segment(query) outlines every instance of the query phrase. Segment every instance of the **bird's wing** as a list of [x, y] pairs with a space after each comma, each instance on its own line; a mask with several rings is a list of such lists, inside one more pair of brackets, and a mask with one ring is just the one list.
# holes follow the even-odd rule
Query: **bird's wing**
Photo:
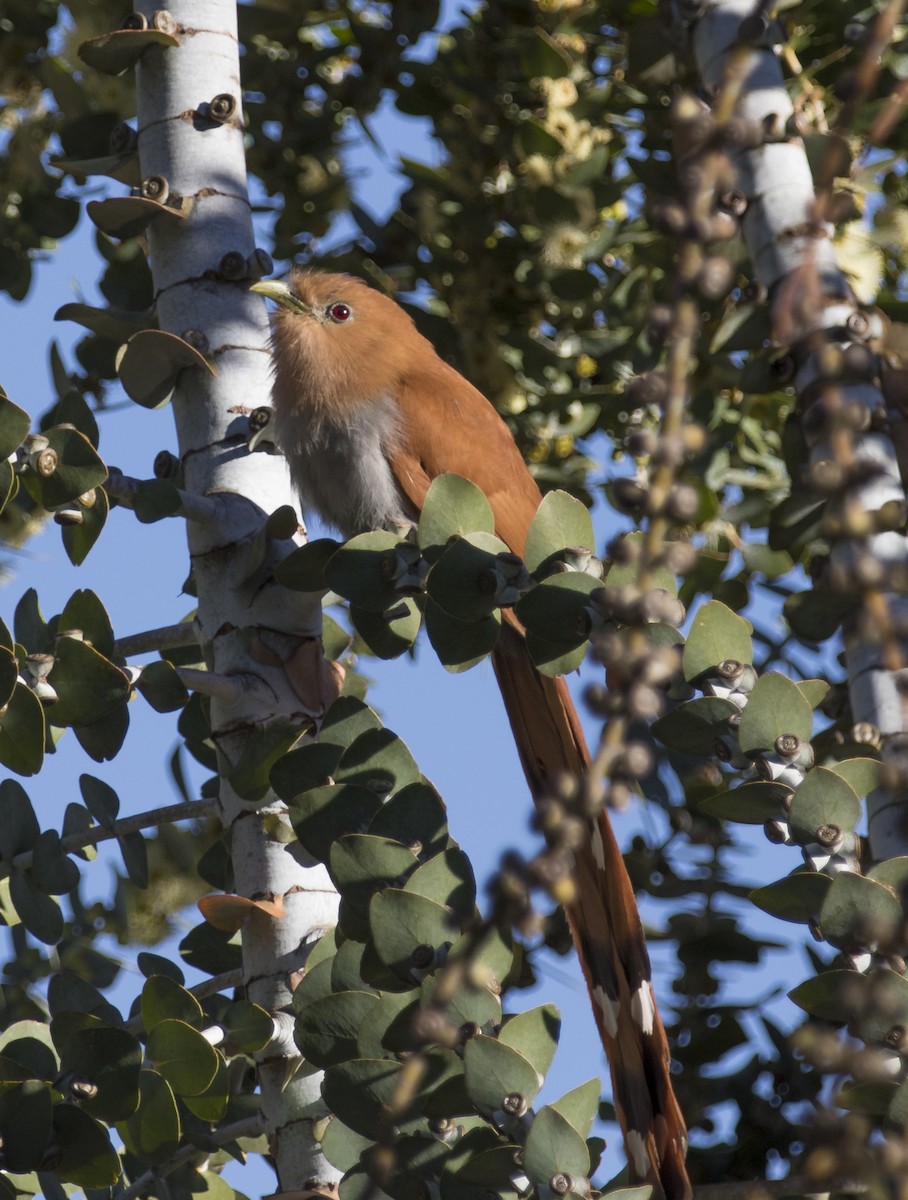
[[[686, 1130], [671, 1084], [669, 1046], [652, 993], [645, 939], [633, 889], [606, 812], [590, 825], [590, 839], [574, 853], [575, 899], [567, 908], [568, 920], [586, 978], [599, 1031], [610, 1062], [617, 1110], [628, 1150], [630, 1179], [652, 1183], [655, 1198], [689, 1200], [690, 1188], [685, 1170]], [[528, 529], [541, 497], [505, 424], [483, 395], [438, 359], [431, 367], [408, 375], [397, 393], [402, 423], [401, 444], [386, 449], [396, 481], [411, 504], [420, 512], [432, 478], [451, 471], [473, 481], [486, 495], [494, 512], [496, 532], [515, 553], [522, 554]], [[505, 610], [501, 635], [491, 657], [524, 769], [535, 799], [539, 800], [562, 772], [582, 777], [590, 759], [565, 680], [541, 676], [528, 656], [521, 626], [511, 610]]]
[[[438, 359], [431, 369], [410, 373], [402, 380], [397, 396], [403, 426], [401, 444], [388, 448], [388, 457], [399, 486], [412, 504], [420, 511], [430, 482], [441, 473], [452, 472], [470, 480], [486, 494], [494, 513], [496, 532], [515, 554], [522, 554], [527, 531], [542, 497], [524, 462], [507, 426], [486, 398], [454, 370]], [[413, 445], [419, 447], [418, 455], [411, 449]]]

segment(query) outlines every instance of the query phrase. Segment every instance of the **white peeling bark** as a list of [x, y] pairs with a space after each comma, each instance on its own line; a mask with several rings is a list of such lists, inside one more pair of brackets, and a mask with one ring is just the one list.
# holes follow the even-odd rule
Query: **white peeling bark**
[[[229, 251], [248, 259], [255, 250], [245, 170], [235, 3], [230, 0], [174, 0], [169, 9], [178, 26], [179, 47], [147, 50], [137, 68], [138, 140], [142, 177], [165, 177], [171, 193], [194, 200], [185, 221], [153, 223], [148, 232], [160, 328], [184, 337], [189, 329], [202, 334], [218, 373], [213, 378], [198, 370], [183, 371], [173, 403], [184, 489], [218, 501], [205, 521], [186, 520], [198, 596], [198, 627], [209, 670], [242, 686], [213, 689], [210, 717], [223, 768], [236, 762], [249, 735], [276, 720], [299, 720], [314, 704], [299, 699], [280, 664], [320, 631], [320, 606], [276, 586], [270, 569], [289, 547], [270, 543], [262, 560], [252, 546], [270, 512], [293, 501], [284, 460], [274, 454], [247, 452], [248, 412], [269, 401], [271, 373], [264, 301], [248, 292], [249, 278], [232, 282], [220, 276], [219, 263]], [[224, 821], [232, 831], [232, 854], [238, 892], [245, 895], [285, 897], [286, 917], [277, 921], [258, 912], [248, 918], [242, 935], [249, 998], [276, 1015], [277, 1038], [259, 1058], [263, 1111], [283, 1191], [335, 1183], [339, 1175], [326, 1161], [312, 1135], [313, 1105], [319, 1106], [319, 1075], [290, 1080], [299, 1064], [288, 1015], [293, 974], [304, 965], [307, 950], [319, 933], [336, 922], [337, 899], [322, 865], [301, 866], [285, 844], [267, 837], [261, 817], [265, 811], [286, 820], [284, 805], [274, 801], [258, 809], [238, 798], [224, 781], [219, 799]], [[236, 115], [221, 125], [206, 118], [206, 103], [221, 94], [236, 98]], [[144, 2], [138, 6], [151, 23], [157, 4]]]
[[[731, 75], [741, 84], [736, 113], [765, 127], [770, 139], [758, 148], [728, 152], [738, 172], [738, 186], [748, 201], [741, 228], [758, 282], [768, 291], [774, 334], [779, 345], [792, 351], [797, 363], [794, 383], [799, 395], [821, 376], [820, 354], [831, 345], [843, 349], [882, 332], [867, 325], [838, 265], [829, 225], [819, 220], [813, 180], [802, 140], [784, 132], [794, 110], [784, 84], [779, 58], [769, 46], [738, 46], [740, 23], [755, 14], [754, 0], [709, 0], [688, 24], [700, 77], [707, 88], [720, 89]], [[905, 696], [887, 659], [893, 638], [884, 620], [876, 624], [865, 616], [845, 631], [850, 699], [855, 722], [876, 728], [882, 737], [884, 759], [897, 755], [908, 725]], [[886, 433], [855, 433], [850, 450], [854, 466], [871, 465], [874, 475], [850, 490], [850, 502], [870, 513], [905, 495], [893, 444]], [[882, 788], [868, 797], [868, 827], [871, 856], [875, 860], [908, 853], [908, 821], [904, 804]], [[880, 533], [837, 543], [832, 549], [832, 565], [852, 574], [857, 557], [868, 557], [885, 569], [904, 568], [908, 555], [905, 539], [900, 534]], [[840, 382], [834, 386], [840, 404], [860, 403], [871, 413], [885, 408], [882, 392], [874, 382]], [[888, 620], [905, 618], [905, 599], [897, 593], [879, 594]], [[811, 463], [833, 459], [833, 449], [817, 440], [811, 446]]]

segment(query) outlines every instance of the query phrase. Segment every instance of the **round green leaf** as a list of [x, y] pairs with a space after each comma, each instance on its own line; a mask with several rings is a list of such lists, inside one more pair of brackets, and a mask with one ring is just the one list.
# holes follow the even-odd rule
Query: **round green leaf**
[[322, 721], [318, 736], [319, 744], [338, 746], [344, 749], [351, 745], [359, 735], [371, 729], [381, 728], [381, 722], [372, 708], [353, 696], [341, 696], [329, 708]]
[[652, 734], [668, 748], [688, 755], [710, 757], [714, 754], [716, 742], [728, 731], [728, 719], [741, 711], [731, 700], [709, 697], [701, 697], [684, 702], [675, 710], [657, 719], [652, 726]]
[[328, 562], [342, 544], [331, 538], [321, 538], [309, 542], [293, 550], [280, 561], [274, 572], [277, 582], [288, 589], [306, 592], [320, 592], [326, 590], [325, 569]]
[[354, 784], [365, 787], [386, 798], [391, 796], [404, 787], [422, 779], [421, 773], [405, 743], [391, 731], [386, 729], [375, 729], [364, 732], [344, 751], [334, 774], [335, 781], [339, 784]]
[[305, 975], [293, 994], [293, 1008], [295, 1013], [300, 1013], [305, 1006], [333, 993], [331, 980], [333, 967], [333, 958], [311, 965], [307, 964]]
[[354, 1132], [335, 1116], [331, 1116], [321, 1142], [322, 1151], [329, 1162], [340, 1171], [347, 1172], [359, 1162], [360, 1155], [374, 1144], [372, 1140]]
[[410, 875], [419, 862], [412, 852], [395, 841], [364, 834], [346, 834], [332, 844], [328, 861], [332, 877], [344, 900], [356, 914], [364, 918], [368, 917], [370, 901], [378, 890]]
[[815, 918], [819, 912], [831, 882], [830, 876], [810, 871], [796, 871], [784, 879], [751, 891], [748, 896], [758, 908], [780, 919], [800, 923], [805, 923]]
[[601, 581], [588, 574], [573, 571], [555, 575], [536, 585], [515, 605], [515, 614], [528, 630], [540, 638], [550, 642], [561, 642], [568, 646], [583, 645], [588, 639], [589, 625], [583, 613], [590, 606], [590, 594], [601, 587]]
[[891, 889], [873, 880], [848, 872], [842, 872], [834, 877], [819, 914], [821, 932], [831, 944], [847, 951], [853, 951], [893, 945], [902, 925], [901, 905]]
[[57, 640], [54, 665], [48, 678], [58, 695], [58, 701], [48, 711], [49, 722], [57, 726], [87, 726], [102, 719], [126, 701], [129, 693], [129, 682], [124, 672], [86, 642], [70, 637], [62, 637]]
[[[854, 606], [854, 599], [840, 596], [828, 591], [810, 590], [789, 595], [783, 606], [783, 614], [795, 635], [808, 642], [822, 642], [834, 636], [838, 631], [845, 616]], [[808, 514], [811, 518], [816, 514], [814, 509]]]
[[417, 781], [401, 789], [386, 803], [379, 808], [369, 825], [368, 832], [374, 835], [393, 839], [408, 847], [421, 857], [435, 854], [447, 844], [448, 834], [446, 810], [436, 790], [429, 784]]
[[[445, 1012], [451, 1021], [459, 1025], [474, 1024], [485, 1032], [491, 1032], [491, 1027], [500, 1025], [502, 1018], [500, 997], [487, 988], [477, 986], [472, 983], [464, 983], [446, 1003]], [[421, 1002], [428, 1007], [433, 1001], [436, 985], [432, 977], [426, 977], [421, 986]], [[394, 1046], [394, 1050], [408, 1047]]]
[[395, 659], [410, 649], [416, 640], [421, 624], [421, 613], [414, 599], [402, 596], [395, 605], [381, 613], [351, 605], [349, 610], [351, 621], [356, 632], [374, 656], [387, 660]]
[[894, 890], [897, 894], [901, 894], [908, 886], [908, 856], [899, 856], [876, 864], [866, 873], [867, 877], [887, 885]]
[[29, 432], [30, 426], [30, 419], [27, 413], [10, 400], [4, 391], [0, 388], [0, 459], [6, 459], [17, 450]]
[[307, 1005], [297, 1016], [294, 1034], [296, 1042], [303, 1056], [316, 1067], [324, 1068], [358, 1057], [358, 1032], [361, 1025], [380, 1002], [376, 995], [359, 991], [347, 991], [328, 996]]
[[560, 1114], [582, 1138], [586, 1138], [589, 1134], [595, 1119], [598, 1114], [601, 1092], [601, 1081], [596, 1077], [571, 1090], [557, 1101], [552, 1103], [549, 1107]]
[[815, 767], [806, 776], [801, 784], [793, 793], [789, 815], [790, 826], [793, 837], [803, 843], [816, 841], [817, 830], [826, 825], [833, 825], [848, 833], [854, 830], [861, 815], [861, 805], [851, 785], [840, 775], [823, 767]]
[[176, 1102], [170, 1084], [154, 1070], [143, 1070], [140, 1074], [139, 1083], [140, 1099], [136, 1111], [125, 1121], [117, 1124], [117, 1129], [128, 1151], [143, 1160], [154, 1162], [163, 1162], [177, 1150], [181, 1133], [180, 1121]]
[[62, 1077], [72, 1076], [94, 1084], [97, 1090], [93, 1096], [80, 1101], [81, 1106], [86, 1112], [99, 1119], [110, 1123], [127, 1118], [136, 1111], [139, 1101], [139, 1076], [143, 1060], [142, 1046], [128, 1031], [93, 1022], [90, 1026], [73, 1032], [66, 1040], [61, 1052], [60, 1073]]
[[427, 587], [428, 596], [450, 616], [464, 622], [477, 622], [490, 615], [499, 605], [493, 577], [497, 568], [497, 555], [510, 553], [505, 543], [491, 533], [471, 533], [450, 543], [428, 574]]
[[342, 750], [339, 746], [321, 742], [315, 743], [310, 742], [293, 749], [279, 758], [270, 771], [270, 784], [279, 797], [289, 803], [305, 791], [327, 784], [334, 774], [340, 761]]
[[33, 848], [33, 857], [31, 869], [31, 878], [36, 887], [50, 896], [58, 896], [68, 893], [78, 886], [81, 878], [79, 868], [60, 847], [60, 836], [56, 830], [48, 829], [40, 834]]
[[143, 889], [148, 887], [149, 881], [149, 875], [147, 847], [144, 835], [141, 830], [134, 830], [118, 835], [117, 842], [128, 877], [136, 887]]
[[444, 668], [452, 673], [460, 673], [473, 667], [490, 653], [498, 639], [501, 617], [497, 611], [477, 621], [465, 621], [452, 617], [438, 604], [428, 598], [425, 609], [425, 627], [431, 644]]
[[531, 1104], [541, 1085], [541, 1078], [529, 1061], [516, 1050], [494, 1038], [479, 1034], [468, 1040], [464, 1049], [464, 1065], [467, 1091], [471, 1101], [479, 1111], [489, 1117], [502, 1110], [502, 1104], [506, 1096], [521, 1096], [527, 1105]]
[[452, 847], [428, 859], [411, 874], [405, 885], [406, 891], [421, 895], [447, 907], [461, 923], [469, 922], [474, 913], [476, 900], [476, 884], [471, 864], [467, 856], [458, 847]]
[[770, 672], [759, 678], [742, 713], [738, 736], [741, 751], [745, 754], [771, 751], [778, 737], [783, 734], [793, 734], [805, 742], [811, 738], [813, 719], [811, 706], [795, 683], [778, 673]]
[[727, 660], [735, 660], [748, 665], [753, 663], [752, 628], [749, 622], [718, 601], [710, 601], [697, 610], [683, 650], [682, 666], [685, 677], [689, 682], [698, 679], [713, 670], [720, 663]]
[[329, 1109], [353, 1131], [367, 1138], [376, 1139], [379, 1135], [385, 1111], [393, 1096], [401, 1067], [397, 1062], [386, 1059], [373, 1060], [355, 1060], [334, 1065], [326, 1070], [322, 1088], [323, 1097]]
[[179, 710], [188, 702], [189, 693], [179, 676], [174, 665], [164, 659], [144, 665], [135, 687], [156, 712], [165, 713]]
[[813, 709], [817, 708], [829, 692], [829, 685], [826, 681], [818, 679], [797, 680], [797, 686]]
[[29, 797], [24, 788], [15, 780], [4, 779], [0, 784], [0, 857], [8, 863], [18, 854], [31, 850], [42, 833]]
[[40, 769], [43, 761], [45, 745], [45, 719], [42, 705], [33, 692], [25, 684], [17, 683], [12, 696], [0, 714], [0, 763], [21, 776], [35, 775]]
[[183, 964], [213, 975], [242, 968], [242, 955], [239, 935], [215, 929], [204, 920], [187, 934], [178, 945]]
[[[186, 368], [198, 368], [213, 377], [216, 373], [214, 366], [198, 350], [176, 335], [157, 329], [144, 329], [133, 335], [118, 351], [116, 362], [117, 373], [124, 389], [131, 399], [143, 407], [151, 409], [158, 408], [169, 402], [177, 385], [180, 373]], [[134, 198], [120, 197], [120, 201]]]
[[[414, 998], [414, 991], [408, 990], [401, 992], [383, 992], [377, 997], [379, 1003], [373, 1006], [360, 1025], [357, 1034], [358, 1058], [379, 1058], [387, 1054], [415, 1049], [412, 1020], [421, 1002]], [[424, 985], [432, 979], [427, 975]]]
[[894, 971], [878, 970], [868, 974], [863, 1004], [853, 1010], [853, 1017], [850, 1028], [862, 1041], [872, 1044], [883, 1044], [886, 1037], [894, 1027], [905, 1028], [908, 1024], [908, 979]]
[[20, 1174], [35, 1170], [40, 1164], [51, 1136], [53, 1108], [50, 1090], [46, 1083], [36, 1080], [27, 1080], [11, 1086], [0, 1086], [0, 1128], [3, 1132], [4, 1165], [7, 1170]]
[[698, 803], [698, 808], [709, 815], [725, 820], [732, 820], [747, 824], [762, 825], [768, 820], [782, 817], [786, 812], [785, 801], [792, 795], [793, 789], [785, 785], [771, 782], [747, 782], [731, 790], [707, 797]]
[[86, 807], [95, 821], [105, 829], [111, 829], [119, 812], [120, 802], [116, 791], [105, 782], [84, 772], [79, 778], [80, 791]]
[[28, 871], [14, 871], [9, 878], [9, 890], [11, 903], [25, 928], [37, 939], [47, 945], [57, 945], [61, 939], [64, 931], [64, 922], [62, 913], [58, 902], [35, 886]]
[[115, 640], [109, 615], [99, 597], [89, 589], [79, 589], [71, 595], [58, 619], [57, 628], [62, 631], [79, 630], [98, 653], [108, 658], [113, 655]]
[[823, 764], [827, 769], [840, 776], [850, 785], [858, 797], [865, 797], [879, 785], [879, 780], [881, 764], [878, 759], [863, 757], [847, 758], [839, 762]]
[[217, 1071], [212, 1082], [204, 1092], [196, 1096], [182, 1096], [182, 1102], [194, 1115], [207, 1122], [216, 1122], [222, 1118], [226, 1111], [230, 1097], [230, 1089], [231, 1083], [227, 1064], [225, 1060], [219, 1057]]
[[394, 607], [402, 596], [393, 579], [389, 577], [389, 566], [393, 566], [396, 556], [407, 551], [406, 544], [401, 543], [400, 536], [383, 530], [359, 535], [351, 539], [331, 556], [325, 564], [324, 577], [328, 587], [359, 607], [380, 613]]
[[190, 992], [170, 977], [158, 974], [154, 974], [147, 978], [141, 993], [141, 1009], [142, 1021], [146, 1032], [151, 1033], [159, 1023], [168, 1019], [178, 1020], [197, 1027], [203, 1022], [203, 1012], [200, 1004]]
[[528, 1177], [540, 1188], [548, 1186], [549, 1181], [556, 1173], [563, 1173], [579, 1180], [588, 1176], [590, 1168], [588, 1148], [584, 1139], [571, 1125], [563, 1115], [550, 1106], [544, 1106], [534, 1116], [527, 1133], [524, 1151], [524, 1169]]
[[290, 818], [300, 843], [315, 857], [324, 862], [328, 861], [332, 845], [340, 836], [353, 830], [366, 827], [381, 807], [381, 800], [374, 792], [365, 787], [347, 784], [312, 788], [298, 796], [290, 805]]
[[274, 1036], [274, 1021], [270, 1014], [260, 1006], [245, 1000], [234, 1001], [221, 1015], [220, 1023], [225, 1029], [230, 1046], [246, 1054], [253, 1054], [264, 1048]]
[[596, 544], [590, 512], [579, 500], [565, 492], [554, 490], [545, 495], [535, 515], [527, 535], [524, 552], [524, 559], [529, 572], [542, 576], [559, 558], [559, 552], [566, 548], [583, 548], [592, 550]]
[[5, 1060], [16, 1062], [26, 1073], [26, 1077], [41, 1079], [53, 1079], [58, 1072], [58, 1061], [49, 1027], [42, 1021], [24, 1019], [12, 1023], [0, 1033], [0, 1052]]
[[476, 485], [457, 475], [448, 473], [433, 478], [425, 497], [420, 516], [418, 531], [418, 544], [424, 550], [430, 547], [443, 547], [453, 537], [479, 532], [494, 534], [494, 517], [486, 496]]
[[45, 508], [52, 509], [70, 502], [104, 484], [108, 474], [106, 467], [87, 438], [75, 429], [58, 426], [45, 431], [50, 447], [57, 453], [58, 459], [56, 470], [50, 476], [44, 477], [29, 472], [25, 477], [30, 493]]
[[498, 1035], [499, 1042], [512, 1047], [531, 1063], [541, 1078], [545, 1076], [551, 1065], [557, 1047], [561, 1024], [560, 1015], [554, 1005], [548, 1004], [519, 1014], [506, 1017]]
[[534, 664], [541, 674], [552, 677], [568, 674], [578, 669], [587, 655], [588, 644], [585, 640], [577, 644], [548, 641], [531, 632], [526, 637], [527, 649]]
[[450, 945], [455, 935], [447, 908], [424, 897], [396, 889], [388, 888], [372, 896], [369, 912], [369, 921], [375, 948], [381, 961], [404, 981], [412, 982], [417, 978], [413, 969], [424, 970], [433, 964], [429, 955], [418, 952], [415, 965], [413, 953], [423, 947], [431, 947], [435, 952], [436, 962], [439, 950]]
[[18, 677], [18, 663], [12, 651], [0, 645], [0, 710], [6, 706], [13, 697]]
[[168, 1018], [159, 1022], [150, 1033], [147, 1042], [147, 1052], [155, 1067], [178, 1095], [200, 1095], [210, 1086], [216, 1074], [218, 1059], [217, 1053], [207, 1040], [194, 1028], [182, 1021]]

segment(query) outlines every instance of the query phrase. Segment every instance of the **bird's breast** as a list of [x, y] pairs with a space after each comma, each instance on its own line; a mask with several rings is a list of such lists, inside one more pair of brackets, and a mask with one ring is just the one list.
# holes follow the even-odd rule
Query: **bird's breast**
[[288, 413], [277, 407], [275, 429], [277, 442], [287, 459], [304, 511], [317, 513], [324, 522], [348, 536], [367, 530], [382, 528], [407, 520], [404, 501], [386, 457], [402, 437], [398, 408], [390, 397], [382, 396], [349, 410], [345, 416], [299, 407]]

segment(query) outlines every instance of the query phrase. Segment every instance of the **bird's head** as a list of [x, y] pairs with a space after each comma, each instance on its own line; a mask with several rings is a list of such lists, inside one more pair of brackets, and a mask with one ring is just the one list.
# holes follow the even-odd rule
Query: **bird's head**
[[274, 402], [279, 411], [304, 405], [316, 407], [327, 415], [342, 418], [354, 407], [393, 393], [421, 338], [408, 315], [392, 300], [351, 275], [296, 270], [286, 282], [268, 280], [254, 284], [250, 289], [275, 301], [272, 337], [275, 366]]

